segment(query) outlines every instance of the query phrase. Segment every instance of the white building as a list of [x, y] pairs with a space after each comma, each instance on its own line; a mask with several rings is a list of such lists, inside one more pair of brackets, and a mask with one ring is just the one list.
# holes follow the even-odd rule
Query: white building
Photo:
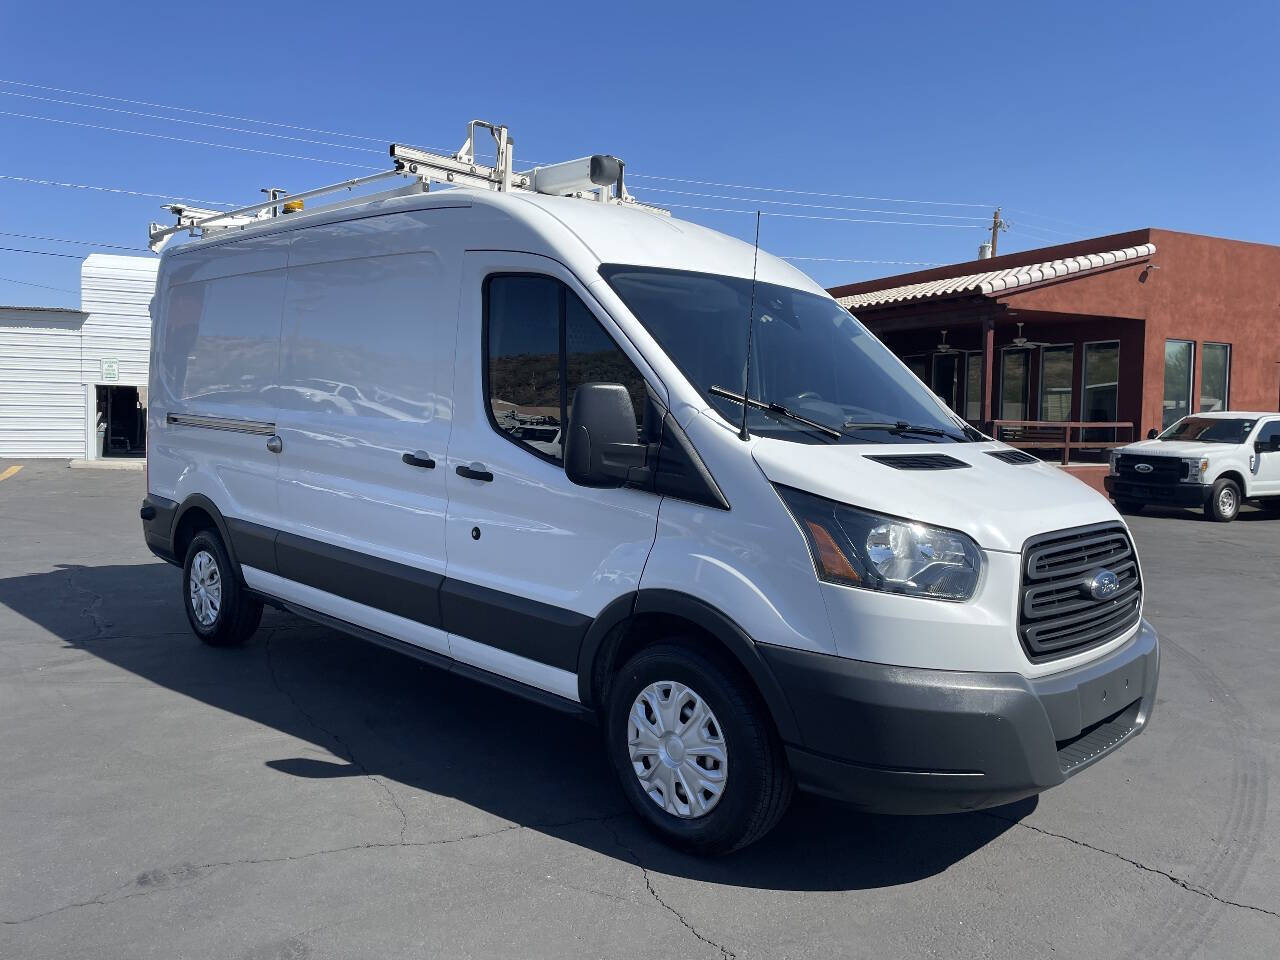
[[141, 456], [145, 448], [145, 411], [150, 345], [149, 304], [154, 291], [158, 259], [92, 253], [81, 265], [81, 309], [0, 306], [0, 458], [94, 458], [101, 456]]

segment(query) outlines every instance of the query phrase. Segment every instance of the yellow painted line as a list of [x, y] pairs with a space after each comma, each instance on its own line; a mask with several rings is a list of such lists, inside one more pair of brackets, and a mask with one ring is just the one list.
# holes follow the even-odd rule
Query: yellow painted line
[[0, 472], [0, 481], [10, 478], [22, 470], [23, 465], [14, 465], [9, 467], [2, 472]]

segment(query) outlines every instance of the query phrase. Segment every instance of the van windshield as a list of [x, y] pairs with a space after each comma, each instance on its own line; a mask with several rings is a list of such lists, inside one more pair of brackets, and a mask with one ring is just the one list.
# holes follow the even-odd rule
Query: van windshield
[[[749, 398], [781, 406], [798, 417], [831, 429], [823, 430], [775, 411], [748, 410], [748, 425], [752, 432], [802, 442], [951, 443], [978, 439], [980, 435], [949, 414], [941, 402], [893, 356], [891, 352], [847, 312], [830, 299], [788, 287], [761, 282], [756, 284]], [[601, 275], [705, 399], [733, 424], [742, 417], [742, 405], [721, 393], [742, 394], [753, 283], [750, 279], [646, 267], [603, 265]]]

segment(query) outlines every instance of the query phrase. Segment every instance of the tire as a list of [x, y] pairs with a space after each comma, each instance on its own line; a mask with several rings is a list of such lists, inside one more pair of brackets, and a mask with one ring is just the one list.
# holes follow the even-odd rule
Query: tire
[[[605, 714], [605, 739], [610, 758], [626, 796], [640, 818], [668, 844], [703, 855], [724, 855], [758, 840], [778, 823], [790, 801], [794, 785], [781, 743], [759, 693], [735, 669], [700, 651], [692, 642], [664, 642], [638, 651], [614, 677]], [[653, 733], [660, 726], [669, 733], [692, 716], [699, 700], [708, 712], [679, 738], [664, 740]], [[662, 719], [662, 709], [673, 711], [660, 725], [650, 723], [644, 732], [632, 717]], [[652, 795], [665, 792], [674, 783], [667, 802]], [[645, 784], [639, 769], [655, 771]], [[631, 753], [634, 732], [637, 758]]]
[[183, 570], [182, 599], [192, 630], [200, 640], [209, 645], [221, 647], [243, 645], [257, 629], [263, 613], [263, 603], [248, 594], [234, 573], [230, 559], [217, 533], [212, 530], [202, 530], [193, 537], [187, 549]]
[[1205, 516], [1209, 519], [1218, 522], [1229, 522], [1234, 520], [1238, 514], [1241, 502], [1239, 486], [1232, 480], [1223, 478], [1214, 483], [1211, 494], [1204, 506]]
[[1114, 501], [1116, 508], [1121, 514], [1135, 515], [1140, 514], [1146, 505], [1139, 501], [1121, 500]]

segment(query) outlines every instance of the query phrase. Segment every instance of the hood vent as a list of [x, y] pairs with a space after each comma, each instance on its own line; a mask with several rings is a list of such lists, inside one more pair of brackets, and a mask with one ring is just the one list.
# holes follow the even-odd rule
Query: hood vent
[[1042, 462], [1037, 458], [1020, 450], [1010, 449], [1012, 450], [987, 451], [988, 455], [1000, 460], [1006, 463], [1016, 465], [1028, 464]]
[[900, 470], [938, 470], [968, 468], [970, 464], [945, 454], [908, 454], [896, 455], [889, 454], [885, 455], [864, 455], [869, 459]]

